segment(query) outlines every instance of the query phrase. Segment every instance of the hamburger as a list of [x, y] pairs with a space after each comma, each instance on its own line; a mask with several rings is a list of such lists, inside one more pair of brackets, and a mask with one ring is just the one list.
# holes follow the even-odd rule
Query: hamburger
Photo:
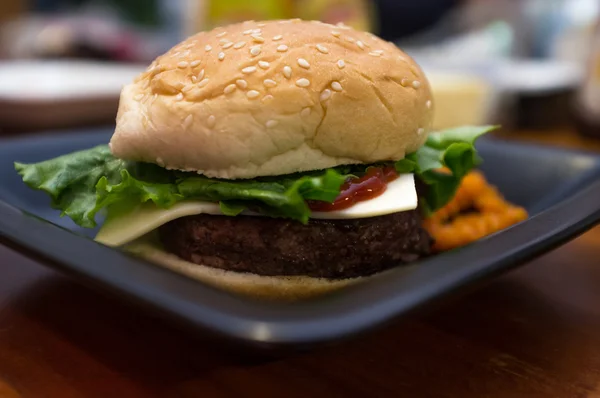
[[296, 20], [260, 22], [250, 21], [195, 34], [159, 57], [121, 92], [115, 130], [110, 143], [34, 164], [14, 164], [27, 186], [47, 192], [54, 206], [80, 226], [94, 228], [100, 213], [105, 217], [96, 239], [100, 243], [120, 248], [181, 273], [225, 289], [264, 298], [297, 299], [337, 289], [384, 270], [429, 256], [433, 241], [421, 225], [423, 218], [449, 202], [465, 174], [480, 162], [473, 141], [494, 127], [465, 126], [439, 132], [430, 132], [434, 110], [431, 89], [423, 70], [398, 47], [369, 33], [357, 31], [346, 26]]

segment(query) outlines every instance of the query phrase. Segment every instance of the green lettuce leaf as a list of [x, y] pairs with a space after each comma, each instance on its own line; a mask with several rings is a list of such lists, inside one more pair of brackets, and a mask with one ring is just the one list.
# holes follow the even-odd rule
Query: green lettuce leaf
[[275, 217], [285, 217], [295, 219], [304, 223], [308, 222], [310, 212], [306, 200], [319, 200], [331, 202], [339, 195], [340, 189], [347, 177], [332, 169], [328, 169], [318, 175], [298, 175], [286, 176], [277, 181], [261, 181], [260, 179], [223, 181], [198, 175], [182, 179], [177, 185], [179, 192], [183, 197], [209, 201], [220, 201], [222, 210], [228, 215], [236, 215], [248, 207], [257, 208], [259, 212]]
[[[119, 160], [112, 155], [106, 144], [35, 164], [15, 163], [15, 168], [29, 187], [46, 192], [52, 198], [52, 206], [84, 227], [95, 227], [97, 213], [106, 208], [117, 208], [121, 212], [145, 202], [151, 201], [159, 207], [168, 208], [180, 201], [192, 199], [218, 202], [224, 215], [235, 216], [248, 209], [270, 216], [290, 218], [305, 223], [309, 221], [310, 211], [307, 200], [333, 202], [339, 194], [341, 186], [347, 179], [361, 175], [372, 165], [348, 165], [325, 170], [289, 175], [243, 180], [224, 180], [205, 177], [194, 173], [167, 170], [156, 165]], [[394, 164], [399, 173], [414, 173], [427, 187], [426, 197], [421, 202], [426, 213], [434, 211], [446, 204], [454, 195], [461, 179], [481, 161], [474, 147], [475, 140], [483, 134], [496, 128], [492, 126], [475, 127], [469, 126], [431, 133], [425, 145], [415, 152]], [[450, 169], [450, 174], [438, 171], [443, 167]]]
[[291, 218], [306, 223], [311, 215], [306, 200], [322, 200], [332, 202], [338, 196], [341, 186], [348, 177], [333, 169], [317, 172], [283, 176], [275, 178], [240, 180], [222, 180], [205, 177], [197, 174], [166, 170], [155, 165], [124, 161], [114, 158], [107, 146], [99, 146], [91, 149], [77, 152], [35, 164], [16, 163], [15, 168], [29, 187], [45, 191], [52, 199], [52, 206], [71, 218], [78, 225], [91, 228], [96, 226], [95, 216], [103, 209], [118, 205], [120, 212], [150, 200], [161, 208], [167, 208], [184, 199], [193, 199], [218, 202], [224, 214], [234, 216], [249, 208], [270, 216]]
[[237, 216], [247, 208], [247, 203], [242, 202], [230, 201], [220, 201], [220, 209], [223, 214], [229, 216]]
[[39, 163], [29, 164], [15, 163], [15, 168], [29, 187], [46, 192], [52, 199], [52, 207], [62, 211], [61, 216], [66, 215], [75, 221], [78, 225], [91, 228], [96, 225], [94, 218], [97, 211], [96, 206], [97, 197], [95, 187], [100, 179], [104, 178], [113, 183], [120, 180], [120, 172], [126, 166], [124, 161], [114, 158], [106, 144], [88, 150], [73, 153]]
[[139, 180], [131, 176], [127, 169], [122, 169], [120, 173], [121, 180], [117, 183], [111, 183], [105, 175], [99, 180], [95, 186], [96, 190], [96, 201], [95, 206], [91, 213], [95, 214], [100, 210], [116, 203], [130, 201], [136, 204], [152, 201], [159, 207], [165, 208], [169, 208], [177, 202], [184, 199], [184, 196], [178, 193], [177, 185], [168, 183], [157, 183]]
[[[459, 186], [462, 179], [468, 172], [480, 164], [481, 160], [474, 146], [475, 140], [485, 133], [495, 130], [498, 126], [465, 126], [431, 133], [428, 138], [426, 144], [405, 158], [395, 163], [396, 170], [400, 173], [414, 173], [427, 187], [425, 196], [421, 201], [421, 206], [425, 214], [428, 215], [442, 207], [451, 200]], [[439, 171], [444, 167], [448, 169], [449, 173]]]

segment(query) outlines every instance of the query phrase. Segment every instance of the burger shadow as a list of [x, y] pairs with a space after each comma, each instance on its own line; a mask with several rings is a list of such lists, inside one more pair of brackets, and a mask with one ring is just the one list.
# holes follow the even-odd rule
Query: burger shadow
[[262, 355], [254, 351], [244, 350], [208, 335], [199, 334], [170, 324], [166, 320], [141, 309], [73, 282], [62, 276], [50, 276], [35, 283], [14, 298], [9, 305], [15, 311], [28, 317], [45, 330], [83, 351], [110, 370], [131, 380], [139, 381], [141, 385], [155, 384], [160, 390], [189, 380], [201, 378], [221, 368], [234, 366], [249, 367], [260, 365], [278, 360], [279, 356], [266, 353]]

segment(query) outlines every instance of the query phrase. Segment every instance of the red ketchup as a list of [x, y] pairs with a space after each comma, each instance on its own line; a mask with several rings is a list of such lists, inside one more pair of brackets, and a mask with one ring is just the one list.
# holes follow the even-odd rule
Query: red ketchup
[[309, 208], [313, 211], [323, 212], [340, 210], [350, 208], [356, 203], [372, 199], [384, 193], [387, 188], [387, 184], [395, 179], [399, 176], [394, 167], [389, 166], [384, 168], [376, 167], [371, 167], [364, 176], [347, 180], [342, 186], [340, 194], [333, 203], [321, 201], [307, 201]]

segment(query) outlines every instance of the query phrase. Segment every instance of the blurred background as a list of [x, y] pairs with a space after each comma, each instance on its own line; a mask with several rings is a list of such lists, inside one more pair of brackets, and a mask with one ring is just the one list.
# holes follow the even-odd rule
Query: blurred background
[[399, 45], [423, 66], [433, 87], [436, 104], [436, 128], [481, 123], [502, 123], [506, 130], [551, 131], [573, 127], [578, 133], [600, 137], [600, 37], [596, 39], [600, 4], [599, 0], [213, 0], [2, 0], [0, 6], [0, 132], [6, 132], [111, 123], [114, 119], [120, 89], [153, 59], [189, 35], [219, 25], [238, 21], [297, 17], [335, 23], [340, 22], [375, 33]]

